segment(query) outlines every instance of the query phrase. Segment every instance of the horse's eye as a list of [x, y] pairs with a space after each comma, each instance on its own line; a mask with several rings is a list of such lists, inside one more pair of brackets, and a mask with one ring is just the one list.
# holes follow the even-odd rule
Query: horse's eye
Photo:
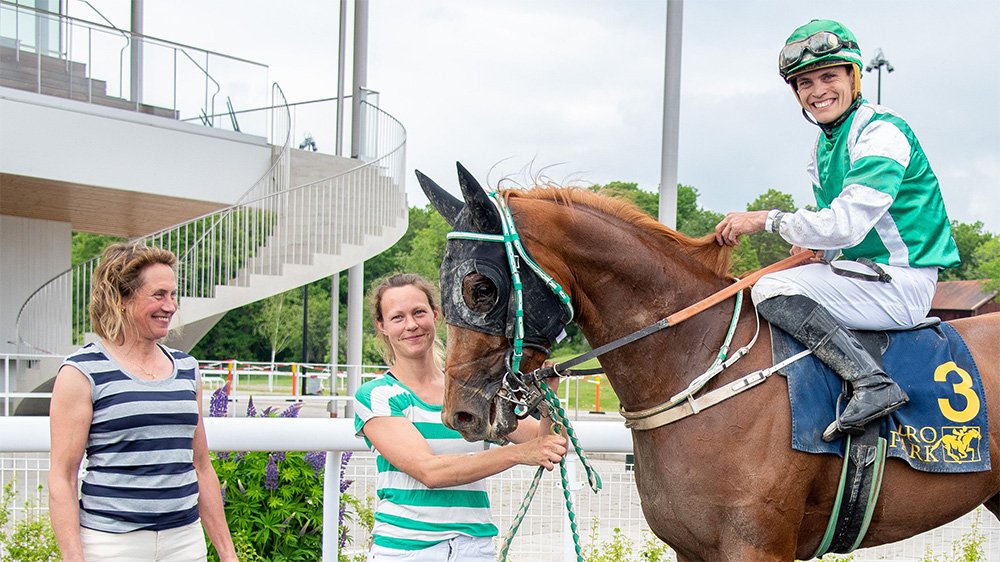
[[498, 299], [496, 286], [489, 278], [479, 273], [472, 273], [463, 278], [463, 298], [467, 306], [472, 310], [479, 313], [485, 313], [491, 310], [495, 305]]

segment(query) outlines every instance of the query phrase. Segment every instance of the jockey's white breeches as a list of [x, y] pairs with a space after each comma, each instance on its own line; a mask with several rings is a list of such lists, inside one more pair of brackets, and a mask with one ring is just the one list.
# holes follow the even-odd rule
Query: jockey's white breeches
[[829, 265], [824, 263], [811, 263], [763, 276], [752, 289], [752, 299], [755, 305], [771, 297], [782, 295], [804, 295], [825, 306], [835, 318], [851, 329], [880, 330], [912, 327], [924, 320], [931, 307], [931, 302], [935, 292], [938, 272], [937, 268], [915, 268], [880, 265], [892, 278], [890, 282], [871, 281], [843, 276], [835, 273]]

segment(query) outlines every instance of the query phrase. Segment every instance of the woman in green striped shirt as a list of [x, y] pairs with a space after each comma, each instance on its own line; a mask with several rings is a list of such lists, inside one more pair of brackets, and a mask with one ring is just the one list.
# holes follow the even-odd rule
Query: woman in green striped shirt
[[377, 504], [369, 562], [398, 561], [495, 561], [493, 539], [498, 532], [490, 517], [489, 500], [484, 479], [516, 465], [543, 466], [550, 471], [566, 453], [566, 438], [552, 434], [548, 423], [529, 419], [520, 422], [518, 429], [509, 436], [514, 445], [489, 448], [482, 442], [470, 443], [442, 423], [441, 413], [444, 396], [444, 374], [435, 355], [436, 327], [440, 314], [432, 285], [416, 274], [396, 274], [382, 281], [372, 292], [373, 319], [390, 369], [384, 376], [361, 386], [355, 396], [355, 426], [358, 433], [377, 453]]

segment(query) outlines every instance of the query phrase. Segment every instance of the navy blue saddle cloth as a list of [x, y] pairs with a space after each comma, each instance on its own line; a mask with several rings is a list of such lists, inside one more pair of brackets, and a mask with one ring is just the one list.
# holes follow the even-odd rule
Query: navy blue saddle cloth
[[[905, 460], [915, 469], [930, 472], [976, 472], [990, 469], [987, 409], [979, 372], [961, 336], [947, 322], [936, 326], [909, 331], [887, 332], [888, 344], [882, 359], [885, 370], [908, 394], [911, 401], [885, 419], [883, 433], [887, 437], [889, 455]], [[837, 398], [842, 390], [841, 379], [812, 354], [782, 369], [787, 378], [792, 412], [792, 445], [795, 450], [813, 453], [829, 453], [843, 456], [843, 439], [826, 444], [821, 437], [823, 430], [835, 418]], [[772, 344], [775, 363], [803, 350], [803, 346], [784, 331], [772, 326]]]

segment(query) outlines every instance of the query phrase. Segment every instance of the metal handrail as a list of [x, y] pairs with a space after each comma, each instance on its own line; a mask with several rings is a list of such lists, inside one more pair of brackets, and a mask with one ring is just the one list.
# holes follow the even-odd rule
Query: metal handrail
[[129, 33], [122, 30], [116, 26], [95, 7], [87, 0], [79, 0], [89, 7], [96, 13], [112, 28], [120, 33], [124, 38], [126, 42], [122, 49], [120, 50], [119, 61], [119, 93], [123, 92], [124, 88], [124, 53], [130, 46], [132, 41]]
[[[285, 142], [272, 168], [233, 206], [139, 238], [135, 241], [172, 250], [178, 257], [178, 292], [182, 298], [212, 298], [218, 286], [249, 286], [251, 275], [282, 275], [285, 264], [310, 264], [315, 254], [338, 255], [341, 244], [362, 244], [365, 236], [376, 232], [386, 220], [379, 221], [378, 209], [389, 207], [386, 203], [402, 197], [405, 129], [394, 117], [364, 102], [363, 115], [370, 132], [359, 151], [362, 156], [360, 164], [335, 176], [290, 188], [289, 111], [283, 100], [279, 112], [272, 113]], [[91, 331], [86, 306], [89, 299], [90, 280], [97, 263], [96, 258], [68, 270], [36, 290], [22, 306], [16, 323], [19, 350], [53, 353], [83, 342], [84, 334]], [[405, 205], [391, 219], [405, 218]], [[284, 96], [276, 86], [276, 96]]]
[[[131, 43], [130, 35], [116, 26], [95, 7], [87, 0], [79, 0], [89, 7], [103, 19], [112, 28], [119, 31], [126, 38], [126, 44], [121, 51], [120, 56], [120, 91], [123, 91], [123, 80], [124, 74], [123, 65], [124, 53]], [[214, 99], [221, 90], [220, 84], [211, 75], [208, 70], [203, 67], [183, 48], [179, 48], [175, 47], [175, 50], [179, 50], [188, 60], [202, 71], [207, 79], [215, 84], [216, 89], [211, 98], [211, 105], [206, 99], [206, 114], [210, 106], [212, 114], [214, 111]]]
[[[221, 86], [210, 74], [207, 69], [202, 67], [185, 49], [175, 49], [175, 52], [179, 51], [193, 64], [204, 73], [206, 79], [214, 83], [216, 87], [216, 91], [211, 95], [211, 103], [206, 99], [206, 104], [205, 113], [208, 114], [209, 112], [214, 113], [214, 102], [216, 97], [221, 90]], [[207, 90], [206, 92], [206, 97], [207, 99]], [[207, 89], [207, 83], [206, 85], [206, 91]]]
[[[212, 55], [232, 60], [238, 62], [267, 68], [266, 64], [194, 46], [149, 35], [129, 32], [132, 36], [157, 42], [169, 46], [199, 51]], [[83, 26], [101, 28], [108, 30], [116, 30], [117, 28], [111, 27], [101, 24], [73, 16], [66, 15], [12, 2], [8, 0], [0, 0], [0, 6], [4, 6], [28, 10], [44, 15], [50, 16], [73, 22], [77, 22]]]
[[[224, 113], [217, 113], [204, 116], [210, 119], [217, 117], [254, 113], [262, 111], [268, 111], [272, 108], [269, 105], [262, 107], [254, 108], [232, 111], [228, 111]], [[301, 106], [328, 102], [333, 101], [337, 101], [338, 97], [329, 97], [320, 99], [297, 102], [291, 102], [287, 104], [289, 108], [295, 108]], [[201, 119], [201, 117], [188, 117], [179, 121], [193, 121]], [[349, 94], [344, 96], [345, 100], [351, 99], [352, 96]]]
[[[87, 44], [85, 58], [87, 69], [91, 68], [92, 62], [90, 54], [95, 49], [92, 37], [93, 32], [121, 35], [126, 38], [126, 45], [120, 50], [118, 70], [118, 95], [125, 100], [124, 84], [126, 72], [124, 66], [124, 52], [133, 41], [139, 41], [152, 47], [174, 51], [175, 64], [173, 70], [173, 80], [174, 99], [171, 110], [179, 111], [176, 98], [178, 78], [176, 64], [176, 53], [180, 52], [205, 79], [204, 93], [199, 104], [203, 107], [201, 111], [206, 114], [215, 114], [214, 104], [218, 96], [225, 88], [209, 71], [207, 67], [208, 58], [213, 56], [240, 63], [254, 66], [266, 70], [267, 65], [179, 43], [141, 34], [125, 31], [115, 26], [88, 2], [81, 0], [97, 12], [109, 25], [106, 25], [62, 14], [0, 0], [0, 13], [10, 10], [15, 14], [15, 34], [19, 33], [19, 19], [17, 15], [22, 12], [31, 12], [38, 18], [45, 18], [59, 22], [61, 28], [65, 26], [65, 36], [72, 40], [74, 28], [86, 29]], [[192, 52], [203, 53], [207, 64], [202, 64]], [[135, 111], [141, 110], [140, 100], [132, 100]], [[41, 72], [39, 68], [39, 83], [36, 90], [42, 93]], [[71, 59], [68, 54], [60, 53], [69, 65]], [[209, 83], [214, 84], [214, 91], [209, 95]], [[41, 48], [36, 46], [37, 56], [42, 57]], [[23, 44], [21, 41], [18, 45], [18, 55]], [[70, 87], [72, 90], [72, 76], [70, 76]], [[256, 105], [256, 101], [244, 102]], [[92, 98], [88, 97], [88, 101], [93, 102]]]

